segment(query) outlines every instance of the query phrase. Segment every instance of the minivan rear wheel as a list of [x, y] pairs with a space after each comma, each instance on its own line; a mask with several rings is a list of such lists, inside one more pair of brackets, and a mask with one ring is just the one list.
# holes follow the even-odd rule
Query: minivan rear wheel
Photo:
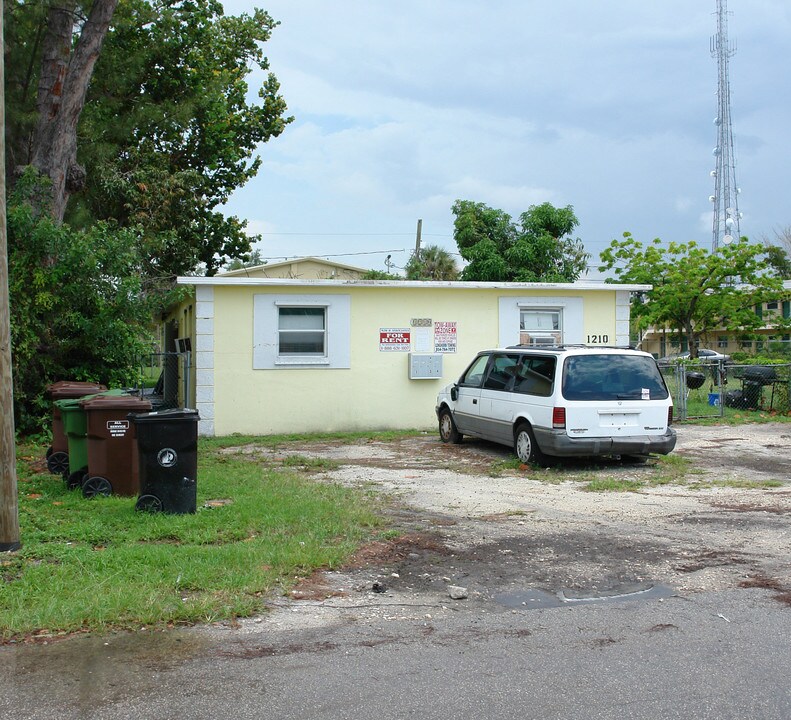
[[461, 443], [463, 436], [459, 433], [454, 421], [451, 413], [448, 408], [444, 408], [440, 411], [439, 420], [439, 432], [442, 442], [450, 442], [456, 444]]
[[514, 449], [516, 454], [520, 461], [526, 464], [531, 463], [540, 463], [544, 461], [544, 456], [537, 444], [535, 438], [532, 428], [528, 423], [522, 423], [517, 428], [514, 437]]

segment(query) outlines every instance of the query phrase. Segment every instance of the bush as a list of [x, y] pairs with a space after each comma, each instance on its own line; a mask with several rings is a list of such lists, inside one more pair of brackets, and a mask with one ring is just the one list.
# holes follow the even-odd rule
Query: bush
[[77, 231], [36, 214], [31, 204], [16, 196], [10, 198], [7, 219], [9, 255], [9, 291], [16, 428], [24, 434], [40, 430], [50, 410], [44, 395], [46, 385], [56, 380], [90, 380], [116, 387], [134, 383], [138, 358], [150, 349], [152, 312], [162, 296], [143, 286], [136, 232], [100, 223], [85, 231]]

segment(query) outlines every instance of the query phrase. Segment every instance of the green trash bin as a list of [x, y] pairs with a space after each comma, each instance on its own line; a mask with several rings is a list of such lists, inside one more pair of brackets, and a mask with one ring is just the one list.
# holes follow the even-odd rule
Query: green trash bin
[[106, 386], [98, 383], [79, 381], [59, 381], [46, 386], [46, 396], [53, 401], [52, 420], [52, 444], [48, 449], [46, 455], [47, 466], [49, 471], [54, 474], [68, 474], [68, 441], [65, 431], [60, 410], [55, 401], [80, 398], [90, 394], [100, 393], [107, 390]]
[[59, 411], [67, 440], [68, 451], [66, 463], [62, 473], [69, 489], [81, 487], [84, 478], [88, 471], [87, 422], [85, 410], [81, 405], [82, 401], [90, 398], [105, 397], [119, 397], [127, 394], [125, 390], [115, 389], [99, 393], [55, 401], [55, 405]]

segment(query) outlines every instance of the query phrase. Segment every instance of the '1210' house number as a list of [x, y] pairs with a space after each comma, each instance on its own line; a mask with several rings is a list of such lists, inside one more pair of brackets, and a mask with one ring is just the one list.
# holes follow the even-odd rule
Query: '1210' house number
[[609, 335], [603, 334], [598, 335], [594, 334], [595, 335], [587, 335], [587, 344], [607, 344], [609, 341]]

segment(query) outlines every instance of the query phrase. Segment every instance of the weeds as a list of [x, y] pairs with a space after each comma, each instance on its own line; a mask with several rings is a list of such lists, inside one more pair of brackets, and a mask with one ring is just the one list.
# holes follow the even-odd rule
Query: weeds
[[[583, 485], [582, 490], [590, 492], [638, 492], [649, 488], [670, 485], [683, 485], [689, 483], [689, 476], [697, 474], [701, 471], [694, 468], [689, 460], [681, 456], [671, 455], [653, 457], [647, 465], [636, 467], [630, 466], [618, 468], [619, 475], [614, 474], [604, 477], [596, 477], [589, 480]], [[621, 476], [625, 470], [630, 471], [630, 477]]]
[[282, 466], [288, 468], [297, 468], [306, 472], [329, 472], [340, 467], [340, 463], [330, 459], [313, 457], [309, 457], [301, 455], [290, 455], [281, 459]]
[[709, 481], [696, 484], [696, 487], [705, 489], [725, 487], [740, 489], [763, 489], [783, 487], [784, 483], [781, 481], [772, 479], [759, 481], [755, 481], [738, 478], [731, 478], [718, 481]]
[[304, 473], [333, 468], [333, 462], [302, 457], [295, 460], [266, 463], [258, 457], [220, 454], [223, 443], [200, 441], [197, 513], [190, 515], [145, 514], [134, 511], [135, 498], [113, 497], [86, 500], [44, 469], [43, 446], [24, 445], [18, 450], [19, 509], [22, 549], [0, 564], [0, 638], [5, 640], [26, 635], [199, 622], [245, 616], [263, 610], [267, 596], [283, 591], [318, 567], [338, 567], [363, 542], [380, 532], [382, 502], [375, 494], [330, 483], [315, 484]]

